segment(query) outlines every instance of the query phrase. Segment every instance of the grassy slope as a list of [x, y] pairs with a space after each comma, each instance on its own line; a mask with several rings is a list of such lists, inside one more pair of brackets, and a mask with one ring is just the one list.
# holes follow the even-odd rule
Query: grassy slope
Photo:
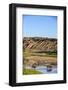
[[54, 63], [55, 65], [57, 61], [57, 53], [53, 52], [45, 52], [47, 53], [40, 51], [42, 52], [35, 52], [34, 50], [28, 51], [30, 50], [25, 50], [23, 54], [25, 60], [27, 60], [26, 64], [25, 62], [26, 65], [29, 64], [30, 61], [31, 66], [33, 62], [36, 63], [39, 61], [40, 64], [40, 60], [42, 63], [48, 62], [50, 64]]
[[27, 50], [25, 51], [24, 52], [24, 57], [35, 56], [40, 56], [44, 57], [42, 56], [53, 57], [57, 57], [57, 53], [53, 53], [55, 52], [51, 53], [53, 52], [46, 52], [48, 53], [43, 52], [42, 54], [42, 50], [40, 53], [32, 52], [31, 52]]

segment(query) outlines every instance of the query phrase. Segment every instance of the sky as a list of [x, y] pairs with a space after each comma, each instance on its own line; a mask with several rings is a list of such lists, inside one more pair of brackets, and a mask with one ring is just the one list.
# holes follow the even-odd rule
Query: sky
[[57, 38], [57, 16], [45, 16], [31, 15], [24, 15], [23, 17], [24, 25], [23, 23], [23, 28], [24, 32], [23, 30], [24, 36], [25, 37], [44, 37], [53, 38]]

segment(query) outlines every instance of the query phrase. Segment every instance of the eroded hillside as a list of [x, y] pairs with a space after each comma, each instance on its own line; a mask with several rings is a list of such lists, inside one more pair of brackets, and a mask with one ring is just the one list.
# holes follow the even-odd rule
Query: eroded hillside
[[57, 39], [51, 38], [47, 38], [35, 37], [31, 37], [27, 38], [29, 37], [24, 37], [23, 42], [23, 48], [29, 50], [34, 50], [43, 51], [47, 52], [45, 51], [50, 51], [57, 52]]

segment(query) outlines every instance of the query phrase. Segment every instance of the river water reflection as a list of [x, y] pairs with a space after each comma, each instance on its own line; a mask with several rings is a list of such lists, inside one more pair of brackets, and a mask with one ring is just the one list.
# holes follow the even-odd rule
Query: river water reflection
[[[36, 70], [39, 71], [43, 74], [47, 74], [51, 73], [49, 74], [53, 73], [57, 73], [57, 68], [58, 67], [54, 66], [50, 69], [49, 69], [45, 66], [38, 66], [34, 69]], [[24, 68], [29, 69], [33, 69], [31, 66], [27, 66]]]

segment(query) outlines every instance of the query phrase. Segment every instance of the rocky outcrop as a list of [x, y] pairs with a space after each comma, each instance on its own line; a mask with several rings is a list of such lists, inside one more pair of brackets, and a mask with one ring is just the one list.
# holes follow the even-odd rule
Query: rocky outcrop
[[52, 51], [56, 52], [57, 50], [57, 39], [53, 38], [49, 38], [35, 37], [31, 37], [27, 38], [29, 37], [24, 37], [23, 42], [23, 48], [25, 49], [32, 50], [45, 51]]

